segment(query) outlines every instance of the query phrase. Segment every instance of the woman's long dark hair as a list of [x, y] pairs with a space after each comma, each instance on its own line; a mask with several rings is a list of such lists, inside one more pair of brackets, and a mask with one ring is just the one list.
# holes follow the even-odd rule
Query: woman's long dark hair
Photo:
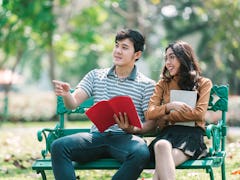
[[[165, 52], [170, 48], [171, 48], [173, 52], [178, 59], [180, 63], [180, 67], [178, 75], [179, 77], [178, 86], [179, 84], [180, 89], [185, 90], [196, 90], [198, 86], [198, 79], [201, 73], [200, 67], [199, 67], [197, 58], [191, 46], [187, 43], [183, 41], [177, 41], [177, 42], [169, 44], [165, 50]], [[173, 78], [168, 71], [166, 67], [167, 66], [164, 66], [162, 74], [162, 78], [168, 82]]]

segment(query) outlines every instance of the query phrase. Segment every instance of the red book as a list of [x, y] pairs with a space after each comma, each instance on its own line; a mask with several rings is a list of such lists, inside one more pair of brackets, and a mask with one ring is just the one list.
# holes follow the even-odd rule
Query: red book
[[120, 111], [122, 114], [126, 111], [128, 118], [130, 124], [139, 128], [142, 128], [142, 125], [134, 104], [132, 100], [129, 96], [116, 96], [108, 100], [104, 100], [97, 103], [90, 108], [86, 111], [86, 114], [90, 120], [94, 123], [100, 132], [103, 132], [108, 128], [116, 123], [113, 117], [114, 114], [118, 115]]

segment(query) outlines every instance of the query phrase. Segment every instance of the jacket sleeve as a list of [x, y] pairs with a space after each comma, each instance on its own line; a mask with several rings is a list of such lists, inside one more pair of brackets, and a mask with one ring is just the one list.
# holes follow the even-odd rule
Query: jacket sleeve
[[150, 120], [156, 120], [160, 118], [166, 114], [166, 109], [165, 111], [166, 105], [164, 103], [164, 97], [163, 99], [164, 93], [164, 85], [163, 81], [160, 80], [156, 85], [154, 91], [154, 92], [150, 99], [148, 108], [147, 113], [147, 119]]

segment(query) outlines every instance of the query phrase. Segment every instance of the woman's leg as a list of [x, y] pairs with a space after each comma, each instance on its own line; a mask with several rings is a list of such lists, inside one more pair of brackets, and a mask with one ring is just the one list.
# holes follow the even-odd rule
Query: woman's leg
[[188, 160], [190, 157], [183, 153], [184, 152], [178, 149], [174, 148], [173, 147], [172, 154], [175, 165], [175, 167]]
[[157, 173], [155, 169], [153, 176], [153, 180], [159, 180], [158, 174]]
[[[172, 149], [172, 147], [171, 143], [166, 140], [160, 140], [155, 144], [154, 148], [156, 165], [155, 171], [154, 175], [153, 180], [166, 179], [169, 177], [169, 179], [175, 179], [175, 167], [179, 165], [189, 159], [190, 157], [183, 153], [184, 152], [180, 150], [175, 148]], [[167, 162], [163, 164], [159, 162]], [[172, 178], [171, 176], [172, 174]]]
[[172, 153], [172, 146], [170, 142], [166, 140], [162, 139], [156, 142], [154, 146], [155, 160], [155, 173], [153, 179], [156, 180], [175, 180], [175, 165]]

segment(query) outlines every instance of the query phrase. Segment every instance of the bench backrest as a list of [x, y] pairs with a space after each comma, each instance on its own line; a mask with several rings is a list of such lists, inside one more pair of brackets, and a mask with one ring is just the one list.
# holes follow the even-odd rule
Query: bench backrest
[[79, 113], [81, 114], [85, 113], [85, 110], [93, 105], [93, 97], [90, 98], [85, 101], [79, 106], [74, 110], [70, 110], [65, 107], [63, 99], [61, 96], [58, 96], [57, 99], [57, 108], [56, 112], [58, 116], [59, 114], [59, 128], [63, 128], [62, 129], [65, 127], [64, 123], [65, 119], [65, 114]]

